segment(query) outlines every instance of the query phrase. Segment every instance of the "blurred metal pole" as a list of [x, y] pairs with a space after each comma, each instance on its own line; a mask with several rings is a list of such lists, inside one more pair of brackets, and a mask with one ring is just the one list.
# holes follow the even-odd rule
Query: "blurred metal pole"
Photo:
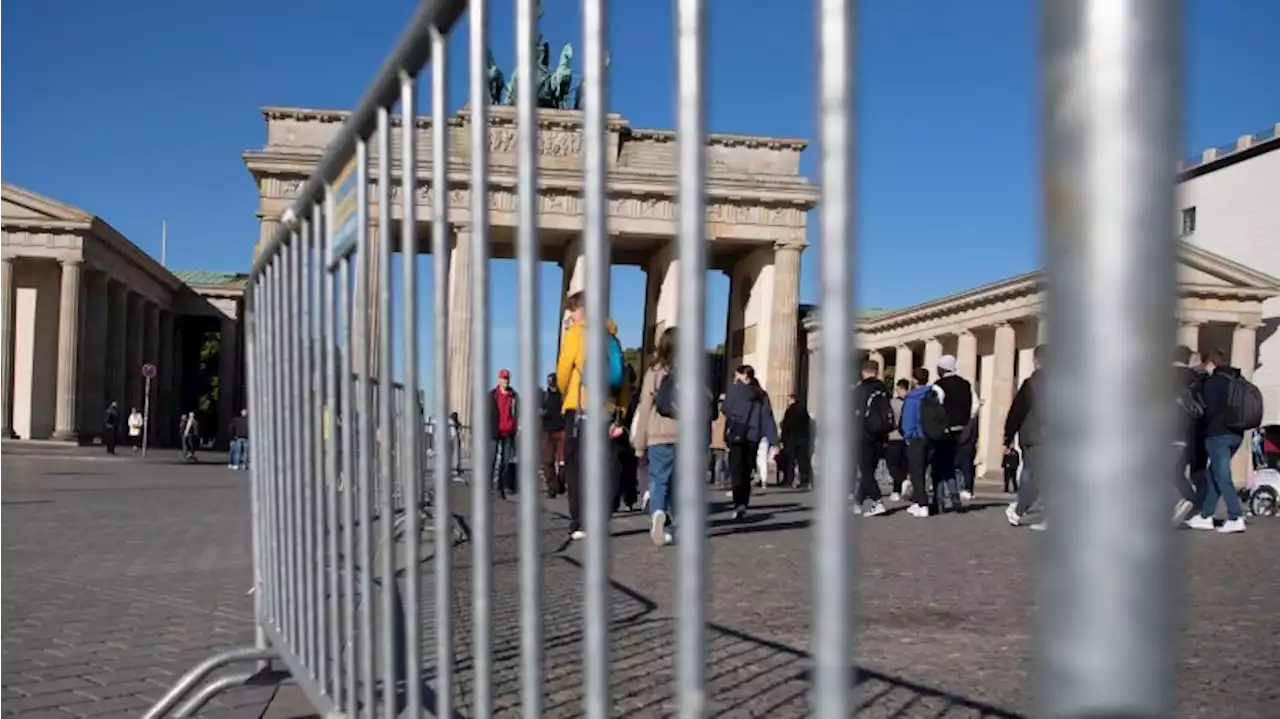
[[1045, 237], [1052, 345], [1048, 354], [1047, 467], [1043, 467], [1049, 525], [1040, 576], [1037, 638], [1039, 715], [1047, 717], [1161, 717], [1172, 712], [1175, 615], [1174, 552], [1167, 522], [1168, 458], [1173, 437], [1171, 352], [1175, 339], [1175, 168], [1180, 132], [1181, 3], [1162, 0], [1056, 0], [1042, 3], [1043, 40]]
[[[516, 0], [516, 43], [518, 215], [517, 240], [518, 282], [518, 375], [527, 397], [535, 396], [539, 385], [538, 368], [539, 299], [538, 172], [537, 162], [538, 122], [535, 75], [536, 0]], [[542, 609], [541, 504], [538, 483], [540, 456], [539, 407], [535, 402], [525, 401], [520, 404], [519, 426], [527, 429], [518, 433], [519, 500], [520, 504], [519, 538], [522, 716], [537, 717], [542, 715], [543, 645]]]
[[586, 265], [586, 359], [583, 386], [585, 393], [585, 419], [580, 426], [580, 442], [585, 443], [585, 461], [579, 460], [586, 537], [585, 556], [585, 712], [588, 719], [603, 719], [612, 716], [609, 611], [610, 520], [613, 500], [609, 482], [599, 481], [609, 475], [608, 384], [606, 377], [611, 246], [606, 226], [606, 141], [607, 85], [604, 76], [604, 59], [607, 36], [604, 0], [583, 0], [582, 13], [584, 64], [582, 91], [584, 102], [584, 241]]
[[[706, 187], [704, 44], [706, 13], [704, 0], [677, 0], [677, 66], [679, 189], [679, 234], [675, 241], [679, 256], [677, 382], [680, 411], [676, 491], [680, 525], [678, 598], [678, 667], [681, 719], [696, 719], [706, 714], [706, 685], [707, 521], [705, 472], [708, 464], [707, 428], [711, 427], [709, 415], [706, 337]], [[644, 343], [658, 338], [643, 338]]]
[[[854, 46], [857, 0], [819, 0], [816, 16], [820, 57], [819, 86], [819, 175], [821, 186], [820, 264], [822, 323], [821, 359], [823, 396], [834, 400], [848, 395], [854, 352], [853, 279], [856, 275], [857, 241], [855, 230], [855, 89], [857, 53]], [[857, 442], [847, 441], [857, 430], [845, 402], [823, 401], [820, 410], [818, 508], [814, 539], [814, 617], [815, 711], [820, 719], [845, 719], [851, 715], [849, 698], [853, 672], [851, 656], [853, 610], [850, 583], [857, 550], [847, 499], [856, 464]]]

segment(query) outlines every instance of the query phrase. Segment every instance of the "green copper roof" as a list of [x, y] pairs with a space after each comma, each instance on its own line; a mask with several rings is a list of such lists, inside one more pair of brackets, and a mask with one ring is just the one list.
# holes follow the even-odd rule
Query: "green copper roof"
[[173, 270], [171, 273], [188, 285], [243, 285], [249, 277], [247, 273], [216, 271], [206, 270]]

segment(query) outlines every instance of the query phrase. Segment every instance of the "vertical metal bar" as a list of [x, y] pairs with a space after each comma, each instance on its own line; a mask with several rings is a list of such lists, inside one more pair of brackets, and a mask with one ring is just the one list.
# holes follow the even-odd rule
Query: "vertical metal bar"
[[[1180, 133], [1181, 4], [1146, 0], [1067, 0], [1042, 3], [1044, 156], [1050, 325], [1053, 339], [1048, 358], [1047, 433], [1046, 503], [1050, 523], [1038, 589], [1042, 608], [1037, 635], [1040, 715], [1047, 717], [1168, 716], [1172, 713], [1175, 620], [1174, 553], [1163, 507], [1150, 499], [1167, 491], [1167, 479], [1160, 471], [1174, 435], [1168, 353], [1174, 342], [1176, 246], [1169, 231], [1175, 209], [1174, 168]], [[1111, 410], [1104, 414], [1092, 410], [1103, 400]]]
[[313, 229], [310, 216], [302, 217], [296, 256], [298, 313], [295, 317], [295, 324], [297, 368], [293, 368], [298, 394], [295, 421], [298, 440], [298, 470], [301, 488], [301, 531], [296, 541], [300, 543], [300, 571], [302, 582], [300, 601], [301, 627], [299, 656], [308, 673], [314, 676], [315, 662], [315, 632], [316, 610], [313, 585], [315, 578], [314, 567], [315, 547], [314, 504], [315, 500], [314, 467], [311, 437], [311, 393], [309, 383], [311, 364], [309, 335], [311, 322], [309, 262]]
[[335, 342], [340, 338], [335, 326], [335, 270], [331, 264], [333, 201], [331, 188], [326, 188], [321, 253], [326, 259], [323, 277], [323, 328], [319, 335], [323, 358], [322, 436], [325, 444], [325, 485], [327, 521], [328, 592], [329, 596], [327, 638], [329, 649], [328, 685], [336, 709], [343, 710], [344, 687], [341, 680], [342, 652], [341, 634], [342, 622], [341, 614], [338, 493], [339, 476], [338, 465], [337, 390], [335, 386], [336, 364]]
[[678, 0], [677, 12], [679, 195], [679, 280], [677, 374], [678, 401], [681, 409], [677, 450], [678, 507], [683, 541], [679, 543], [678, 626], [678, 669], [681, 718], [698, 719], [706, 712], [706, 650], [705, 631], [707, 591], [705, 469], [708, 465], [707, 428], [710, 424], [707, 396], [709, 384], [706, 347], [705, 138], [704, 117], [703, 44], [706, 15], [704, 0]]
[[[416, 208], [416, 135], [417, 103], [414, 76], [404, 72], [401, 77], [401, 117], [402, 139], [401, 179], [403, 200], [401, 238], [403, 331], [402, 346], [405, 401], [410, 405], [403, 413], [405, 445], [401, 454], [401, 474], [407, 517], [404, 546], [406, 623], [405, 634], [406, 714], [414, 719], [421, 715], [421, 652], [419, 595], [421, 582], [419, 550], [421, 538], [420, 514], [422, 501], [420, 455], [423, 416], [419, 413], [418, 304], [418, 247]], [[448, 545], [437, 545], [439, 552], [445, 552]]]
[[355, 538], [356, 497], [355, 420], [353, 383], [352, 336], [353, 313], [351, 291], [353, 263], [348, 255], [341, 260], [338, 278], [338, 343], [340, 355], [340, 374], [337, 379], [340, 394], [338, 411], [335, 415], [335, 421], [340, 423], [342, 464], [341, 480], [342, 492], [343, 614], [345, 661], [341, 661], [345, 686], [345, 714], [349, 717], [356, 717], [358, 708], [357, 679], [356, 585]]
[[380, 597], [381, 629], [379, 641], [381, 652], [384, 716], [396, 716], [395, 644], [392, 634], [392, 619], [395, 609], [395, 556], [392, 530], [394, 521], [393, 484], [395, 480], [393, 447], [395, 430], [393, 419], [392, 336], [394, 325], [392, 321], [391, 252], [391, 135], [389, 110], [383, 106], [377, 113], [378, 186], [377, 190], [378, 238], [376, 259], [378, 296], [376, 300], [378, 324], [373, 330], [376, 334], [378, 364], [377, 371], [377, 470], [380, 505], [379, 511], [381, 592]]
[[[535, 396], [538, 387], [539, 263], [537, 159], [538, 113], [536, 104], [535, 45], [537, 19], [536, 0], [516, 0], [517, 143], [518, 202], [517, 241], [518, 279], [518, 374], [528, 397]], [[522, 716], [539, 718], [542, 713], [542, 664], [543, 655], [541, 538], [540, 505], [538, 481], [540, 458], [539, 434], [531, 429], [539, 426], [537, 403], [526, 401], [520, 404], [519, 426], [529, 429], [518, 434], [520, 611], [522, 675]]]
[[[819, 0], [817, 17], [820, 54], [819, 103], [821, 207], [820, 243], [821, 301], [824, 328], [821, 349], [823, 396], [840, 397], [848, 391], [848, 372], [855, 349], [852, 303], [857, 247], [854, 218], [855, 156], [854, 104], [856, 0]], [[852, 618], [850, 578], [857, 551], [855, 535], [850, 532], [849, 485], [855, 466], [856, 443], [847, 441], [855, 430], [848, 408], [835, 401], [821, 403], [819, 424], [821, 450], [818, 519], [815, 530], [814, 617], [815, 714], [822, 719], [843, 719], [851, 715], [850, 701]]]
[[298, 508], [299, 504], [298, 457], [295, 434], [296, 392], [294, 380], [296, 359], [294, 333], [297, 308], [295, 296], [296, 267], [294, 261], [294, 250], [298, 244], [297, 227], [291, 229], [289, 241], [281, 250], [281, 280], [282, 378], [282, 409], [281, 413], [283, 458], [285, 465], [283, 475], [286, 486], [286, 534], [281, 540], [286, 546], [287, 565], [285, 583], [285, 636], [289, 653], [296, 652], [298, 641], [299, 590], [298, 581], [300, 568]]
[[259, 415], [255, 423], [254, 454], [251, 468], [255, 481], [260, 484], [260, 494], [262, 501], [263, 554], [264, 558], [262, 597], [266, 623], [270, 626], [274, 623], [273, 593], [275, 588], [274, 571], [274, 552], [275, 548], [273, 514], [274, 510], [271, 463], [271, 427], [270, 420], [271, 408], [269, 379], [272, 366], [269, 352], [270, 308], [270, 297], [267, 267], [257, 277], [253, 295], [255, 322], [257, 329], [256, 351], [258, 358], [254, 403], [255, 410]]
[[[489, 359], [488, 322], [489, 312], [488, 262], [490, 253], [488, 211], [489, 168], [488, 163], [488, 94], [485, 64], [489, 30], [486, 0], [469, 0], [470, 39], [468, 55], [471, 117], [471, 175], [472, 179], [471, 228], [472, 257], [470, 283], [472, 310], [470, 333], [472, 377], [478, 380], [487, 376]], [[491, 427], [482, 419], [488, 415], [486, 384], [482, 381], [473, 381], [471, 401], [472, 428], [473, 562], [472, 576], [475, 686], [475, 716], [493, 716], [492, 581], [492, 465]]]
[[285, 365], [289, 376], [287, 406], [285, 418], [289, 428], [290, 466], [292, 532], [288, 540], [293, 549], [290, 618], [291, 634], [289, 651], [300, 659], [305, 658], [305, 639], [303, 632], [307, 607], [305, 601], [304, 510], [306, 498], [303, 471], [301, 424], [299, 420], [302, 402], [302, 387], [299, 369], [301, 358], [298, 319], [301, 308], [300, 258], [305, 221], [294, 231], [286, 252], [289, 279], [287, 287], [288, 297], [288, 360]]
[[453, 627], [452, 505], [450, 490], [454, 444], [448, 436], [448, 416], [450, 403], [448, 339], [450, 335], [449, 300], [449, 269], [451, 250], [450, 228], [448, 222], [448, 56], [446, 35], [434, 26], [431, 32], [432, 52], [432, 186], [434, 190], [431, 214], [433, 273], [434, 365], [432, 414], [436, 419], [436, 430], [440, 437], [435, 444], [434, 478], [435, 556], [436, 716], [447, 717], [453, 714]]
[[585, 609], [585, 708], [588, 719], [604, 719], [612, 715], [610, 678], [611, 658], [609, 635], [609, 587], [611, 494], [608, 481], [601, 481], [609, 473], [608, 400], [606, 373], [608, 332], [606, 328], [609, 312], [610, 244], [606, 228], [606, 137], [607, 89], [604, 76], [604, 58], [607, 33], [604, 0], [583, 0], [584, 94], [584, 193], [585, 206], [586, 302], [587, 352], [585, 371], [585, 462], [579, 470], [584, 486], [586, 534]]
[[352, 310], [353, 320], [352, 352], [358, 351], [360, 359], [356, 367], [356, 405], [354, 410], [357, 469], [357, 477], [354, 483], [359, 499], [358, 533], [359, 553], [359, 650], [361, 714], [367, 717], [374, 717], [374, 650], [373, 551], [372, 524], [374, 516], [372, 467], [373, 451], [372, 393], [370, 384], [369, 271], [370, 254], [368, 184], [368, 142], [362, 138], [357, 145], [357, 241], [355, 271], [355, 300]]
[[273, 558], [272, 562], [271, 589], [273, 626], [283, 637], [284, 548], [281, 541], [284, 525], [283, 467], [280, 450], [280, 391], [281, 361], [279, 336], [280, 260], [278, 254], [267, 267], [264, 273], [264, 293], [269, 306], [267, 331], [263, 335], [268, 345], [268, 398], [269, 410], [266, 415], [269, 426], [269, 458], [270, 466], [268, 482], [271, 506], [271, 542]]
[[311, 625], [312, 675], [324, 693], [328, 693], [326, 677], [328, 659], [327, 624], [327, 599], [325, 577], [326, 483], [322, 421], [323, 403], [323, 368], [322, 279], [324, 275], [323, 234], [323, 203], [312, 204], [311, 231], [307, 248], [306, 298], [310, 319], [306, 326], [306, 355], [309, 365], [307, 376], [310, 382], [306, 408], [310, 471], [307, 477], [313, 492], [311, 546], [313, 612]]

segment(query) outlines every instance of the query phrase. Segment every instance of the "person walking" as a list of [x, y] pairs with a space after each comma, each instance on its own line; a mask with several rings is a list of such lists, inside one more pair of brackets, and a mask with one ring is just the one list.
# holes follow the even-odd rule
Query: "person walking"
[[908, 515], [919, 518], [930, 517], [928, 485], [929, 455], [929, 441], [924, 429], [922, 418], [922, 406], [924, 401], [932, 398], [933, 389], [929, 384], [929, 371], [924, 368], [916, 368], [912, 371], [911, 386], [904, 398], [900, 425], [905, 444], [908, 479], [911, 489], [911, 504], [907, 510]]
[[791, 395], [789, 404], [780, 423], [781, 444], [777, 462], [779, 473], [778, 486], [808, 488], [812, 482], [812, 421], [805, 405], [795, 395]]
[[892, 493], [890, 499], [895, 502], [901, 500], [908, 475], [908, 465], [905, 439], [901, 431], [902, 415], [906, 396], [911, 387], [907, 378], [900, 378], [895, 382], [890, 403], [894, 418], [894, 424], [884, 446], [885, 463], [892, 480]]
[[1176, 401], [1178, 425], [1174, 448], [1176, 462], [1173, 479], [1179, 498], [1174, 506], [1173, 523], [1178, 525], [1198, 513], [1204, 503], [1207, 488], [1206, 475], [1208, 457], [1205, 447], [1204, 424], [1205, 404], [1203, 395], [1204, 373], [1198, 368], [1192, 366], [1193, 352], [1188, 346], [1180, 345], [1174, 350], [1174, 363], [1175, 381], [1178, 393]]
[[724, 440], [728, 449], [730, 480], [734, 507], [733, 518], [740, 520], [746, 517], [751, 495], [751, 475], [761, 441], [766, 441], [771, 448], [778, 443], [774, 418], [768, 397], [756, 380], [754, 368], [749, 365], [742, 365], [736, 368], [733, 383], [726, 394], [723, 410], [725, 417]]
[[463, 474], [463, 430], [458, 413], [454, 411], [448, 416], [448, 439], [451, 444], [453, 455], [453, 480], [457, 482], [464, 481]]
[[1228, 365], [1227, 353], [1222, 348], [1214, 348], [1207, 355], [1204, 367], [1208, 375], [1203, 382], [1204, 414], [1204, 445], [1208, 458], [1208, 478], [1204, 501], [1199, 513], [1185, 522], [1189, 528], [1205, 530], [1215, 529], [1213, 517], [1220, 499], [1226, 504], [1227, 522], [1216, 528], [1219, 533], [1240, 533], [1246, 530], [1241, 504], [1233, 480], [1230, 466], [1231, 460], [1243, 442], [1243, 433], [1229, 426], [1228, 403], [1232, 383], [1240, 378], [1240, 370]]
[[112, 401], [104, 413], [102, 436], [103, 443], [108, 454], [114, 455], [119, 438], [120, 412], [117, 402]]
[[605, 416], [597, 418], [586, 416], [586, 393], [592, 389], [585, 386], [585, 367], [588, 342], [583, 292], [576, 292], [566, 299], [566, 326], [557, 363], [556, 378], [557, 386], [564, 397], [562, 407], [566, 424], [564, 473], [570, 513], [570, 536], [574, 541], [585, 538], [582, 513], [584, 436], [583, 425], [587, 422], [597, 422], [605, 425], [609, 445], [606, 449], [606, 477], [610, 484], [611, 507], [616, 506], [619, 496], [620, 452], [631, 450], [620, 421], [629, 401], [629, 390], [624, 382], [621, 344], [617, 337], [617, 324], [611, 319], [604, 319], [604, 328], [607, 333], [604, 399]]
[[490, 393], [489, 417], [494, 445], [493, 466], [491, 470], [492, 485], [497, 488], [501, 498], [505, 499], [508, 493], [515, 493], [515, 442], [518, 431], [518, 394], [511, 385], [509, 369], [500, 369], [497, 384]]
[[961, 446], [966, 431], [980, 407], [970, 382], [957, 374], [957, 359], [951, 355], [943, 355], [939, 360], [936, 367], [938, 379], [933, 384], [939, 393], [947, 418], [947, 433], [933, 443], [933, 454], [935, 489], [935, 503], [941, 512], [944, 508], [944, 498], [949, 499], [953, 509], [960, 512], [963, 508], [962, 500], [971, 495], [962, 484], [965, 476], [960, 466]]
[[[1046, 351], [1046, 346], [1040, 345], [1033, 350], [1034, 373], [1023, 382], [1016, 393], [1006, 418], [1003, 433], [1003, 441], [1006, 454], [1013, 452], [1015, 437], [1021, 449], [1021, 475], [1017, 490], [1017, 500], [1006, 507], [1006, 519], [1012, 526], [1019, 526], [1026, 513], [1034, 506], [1040, 495], [1040, 478], [1036, 472], [1043, 472], [1045, 457], [1043, 444], [1046, 438], [1043, 410], [1039, 405], [1045, 391], [1043, 373]], [[1031, 525], [1031, 529], [1042, 532], [1047, 526], [1044, 520]]]
[[195, 411], [191, 411], [183, 415], [182, 424], [181, 435], [184, 458], [192, 462], [197, 462], [196, 450], [199, 442], [199, 426]]
[[128, 426], [128, 431], [132, 450], [135, 454], [141, 450], [144, 419], [142, 414], [136, 407], [132, 408], [127, 420]]
[[564, 435], [564, 416], [562, 411], [563, 397], [556, 385], [556, 378], [553, 372], [547, 376], [547, 383], [542, 393], [540, 411], [542, 442], [542, 470], [544, 486], [547, 498], [554, 498], [565, 491], [562, 474]]
[[648, 498], [647, 507], [650, 517], [650, 537], [655, 545], [664, 546], [671, 543], [672, 537], [669, 526], [673, 511], [672, 492], [678, 434], [678, 423], [672, 402], [674, 391], [675, 375], [676, 329], [669, 326], [660, 336], [648, 367], [645, 371], [639, 391], [632, 438], [635, 456], [646, 458], [648, 477]]
[[712, 410], [713, 421], [711, 426], [709, 468], [710, 469], [708, 482], [718, 489], [722, 489], [728, 486], [727, 447], [724, 440], [725, 418], [723, 411], [723, 404], [726, 396], [722, 393], [718, 397]]
[[862, 515], [864, 502], [870, 500], [873, 506], [865, 512], [866, 516], [877, 516], [887, 512], [876, 476], [876, 470], [882, 457], [885, 443], [895, 425], [889, 390], [879, 377], [880, 365], [871, 359], [863, 362], [860, 372], [860, 380], [854, 389], [853, 407], [857, 416], [854, 429], [859, 443], [858, 462], [858, 480], [853, 499], [853, 511]]
[[[619, 486], [618, 501], [615, 505], [615, 511], [621, 510], [617, 504], [625, 505], [628, 512], [634, 512], [637, 504], [644, 504], [646, 500], [642, 498], [639, 473], [641, 460], [633, 451], [622, 451], [619, 456]], [[624, 381], [630, 398], [619, 423], [625, 432], [622, 439], [629, 447], [632, 443], [634, 422], [637, 416], [639, 402], [638, 379], [634, 368], [628, 364], [624, 370]]]
[[230, 447], [230, 452], [228, 468], [245, 472], [248, 468], [248, 453], [249, 427], [247, 417], [247, 409], [242, 409], [237, 417], [233, 418], [229, 428], [229, 433], [231, 438]]

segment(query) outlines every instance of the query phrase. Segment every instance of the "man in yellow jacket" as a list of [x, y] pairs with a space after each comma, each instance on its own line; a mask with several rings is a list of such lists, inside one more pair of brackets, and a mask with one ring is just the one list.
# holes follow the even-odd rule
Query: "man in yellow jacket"
[[[563, 397], [562, 409], [565, 417], [564, 471], [571, 521], [571, 538], [577, 540], [584, 538], [581, 514], [582, 494], [582, 458], [586, 451], [579, 425], [586, 419], [583, 415], [586, 405], [583, 373], [587, 354], [587, 336], [584, 318], [584, 297], [582, 291], [567, 297], [566, 308], [569, 313], [569, 325], [562, 340], [556, 371], [556, 384]], [[622, 387], [610, 393], [605, 402], [606, 408], [604, 420], [609, 423], [610, 446], [607, 455], [607, 475], [595, 481], [608, 481], [612, 496], [611, 508], [618, 506], [621, 474], [621, 452], [628, 450], [621, 418], [629, 403], [630, 388], [624, 382]], [[612, 342], [617, 342], [617, 325], [611, 318], [604, 323]]]

